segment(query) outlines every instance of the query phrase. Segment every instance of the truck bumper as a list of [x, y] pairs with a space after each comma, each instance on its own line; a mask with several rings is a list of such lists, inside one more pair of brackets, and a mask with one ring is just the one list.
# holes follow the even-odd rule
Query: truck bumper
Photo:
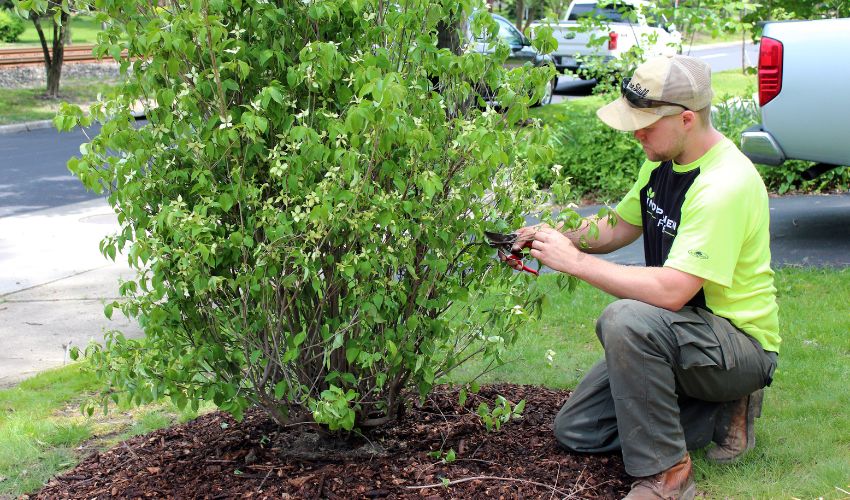
[[741, 150], [749, 159], [755, 163], [777, 166], [782, 164], [786, 158], [784, 153], [770, 132], [763, 130], [762, 125], [754, 125], [743, 132], [741, 136]]
[[[582, 65], [573, 55], [564, 55], [552, 54], [552, 58], [556, 68], [559, 72], [563, 72], [565, 70], [576, 71], [582, 67]], [[607, 55], [605, 56], [601, 56], [602, 60], [602, 65], [604, 65], [615, 59], [616, 57]]]

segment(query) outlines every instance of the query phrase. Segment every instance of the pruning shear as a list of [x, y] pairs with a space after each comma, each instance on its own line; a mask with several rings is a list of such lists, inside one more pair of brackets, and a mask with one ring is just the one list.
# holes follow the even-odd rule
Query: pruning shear
[[503, 233], [484, 231], [489, 246], [496, 249], [499, 257], [507, 261], [512, 261], [520, 263], [523, 271], [530, 273], [536, 276], [539, 275], [538, 271], [527, 266], [522, 261], [522, 256], [521, 252], [511, 250], [518, 237], [516, 233], [503, 234]]

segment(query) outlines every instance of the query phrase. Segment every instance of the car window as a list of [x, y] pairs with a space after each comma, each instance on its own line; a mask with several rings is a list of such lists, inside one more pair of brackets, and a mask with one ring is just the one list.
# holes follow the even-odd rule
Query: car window
[[523, 37], [516, 28], [509, 23], [501, 19], [495, 18], [499, 25], [499, 37], [505, 41], [509, 46], [521, 46], [523, 43]]
[[567, 20], [576, 21], [583, 17], [598, 17], [613, 22], [629, 22], [635, 18], [635, 10], [634, 6], [623, 4], [618, 4], [614, 2], [610, 2], [601, 7], [596, 4], [574, 4], [569, 16]]

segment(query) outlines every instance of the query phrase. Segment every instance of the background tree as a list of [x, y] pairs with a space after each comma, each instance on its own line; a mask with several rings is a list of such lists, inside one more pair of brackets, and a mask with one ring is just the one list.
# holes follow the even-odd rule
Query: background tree
[[0, 7], [0, 42], [12, 43], [16, 42], [18, 38], [25, 30], [25, 23], [23, 19], [19, 17], [17, 13], [12, 10], [8, 10], [4, 8]]
[[[516, 127], [555, 72], [551, 67], [503, 69], [510, 49], [495, 36], [499, 27], [480, 5], [469, 1], [291, 0], [280, 2], [207, 0], [153, 4], [142, 0], [99, 1], [98, 19], [110, 22], [95, 52], [118, 59], [128, 82], [110, 99], [91, 108], [89, 114], [67, 105], [55, 121], [61, 129], [103, 120], [101, 132], [68, 166], [89, 188], [106, 191], [122, 225], [121, 232], [103, 242], [102, 251], [113, 259], [122, 251], [139, 275], [119, 288], [124, 299], [106, 305], [107, 316], [118, 308], [144, 326], [145, 340], [130, 340], [113, 331], [104, 345], [87, 349], [93, 363], [110, 385], [106, 395], [142, 403], [168, 395], [180, 406], [207, 400], [239, 416], [248, 405], [260, 405], [279, 423], [313, 420], [333, 430], [379, 425], [397, 417], [411, 393], [426, 394], [438, 378], [477, 354], [497, 363], [543, 300], [535, 282], [496, 262], [482, 232], [518, 227], [534, 202], [528, 163], [546, 163], [552, 157], [539, 127]], [[438, 47], [438, 33], [459, 25], [476, 8], [472, 32], [485, 33], [496, 47], [493, 56]], [[139, 99], [148, 104], [149, 125], [137, 129], [129, 108]], [[474, 97], [479, 84], [493, 90], [501, 113]], [[534, 41], [541, 50], [552, 51], [552, 36]], [[447, 34], [447, 38], [465, 44], [466, 34]]]
[[531, 23], [544, 17], [550, 14], [553, 6], [561, 6], [564, 2], [560, 0], [509, 0], [505, 2], [499, 2], [503, 9], [501, 12], [514, 22], [514, 23], [522, 32], [527, 33], [528, 28]]
[[796, 0], [761, 0], [757, 5], [754, 11], [748, 17], [750, 22], [754, 22], [769, 20], [796, 19], [808, 19], [831, 18], [850, 17], [850, 3], [845, 0], [812, 1]]
[[[46, 97], [55, 98], [59, 97], [59, 89], [64, 56], [64, 48], [68, 38], [66, 33], [69, 29], [71, 19], [72, 7], [70, 0], [62, 0], [58, 2], [54, 0], [13, 0], [19, 13], [32, 20], [38, 34], [43, 53], [46, 76]], [[49, 38], [45, 33], [43, 24], [46, 20], [51, 34]]]

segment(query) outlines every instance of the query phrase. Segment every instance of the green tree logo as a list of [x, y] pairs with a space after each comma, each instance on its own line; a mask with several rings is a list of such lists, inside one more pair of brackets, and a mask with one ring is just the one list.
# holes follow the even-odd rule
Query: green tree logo
[[709, 256], [705, 253], [699, 250], [693, 249], [688, 252], [691, 256], [704, 260], [709, 259]]

